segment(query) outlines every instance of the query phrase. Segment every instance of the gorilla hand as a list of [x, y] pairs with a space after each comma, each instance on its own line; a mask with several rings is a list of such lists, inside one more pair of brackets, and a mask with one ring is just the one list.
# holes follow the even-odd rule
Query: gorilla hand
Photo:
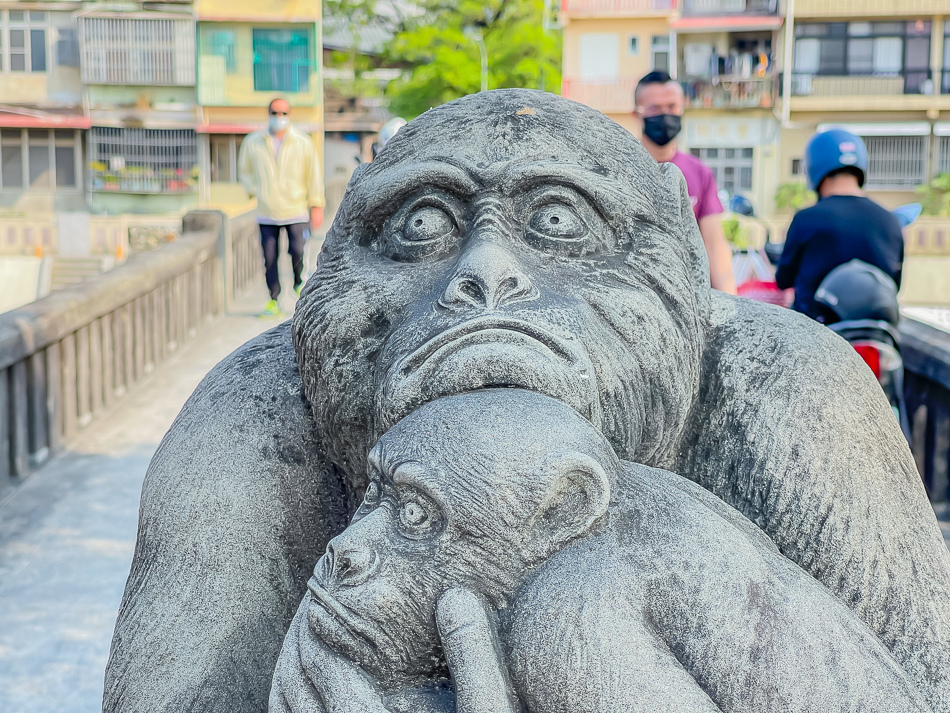
[[516, 709], [497, 637], [491, 624], [484, 599], [468, 590], [458, 588], [447, 591], [438, 601], [436, 619], [445, 656], [456, 687], [457, 713], [515, 713]]

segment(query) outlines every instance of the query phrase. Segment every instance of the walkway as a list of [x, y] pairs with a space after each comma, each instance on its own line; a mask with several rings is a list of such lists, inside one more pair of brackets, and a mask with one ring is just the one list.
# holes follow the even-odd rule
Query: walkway
[[[277, 323], [252, 316], [264, 301], [263, 293], [243, 302], [235, 314], [219, 320], [196, 340], [188, 343], [115, 411], [94, 423], [68, 451], [45, 467], [0, 505], [0, 713], [94, 713], [100, 710], [103, 672], [107, 660], [112, 631], [134, 548], [140, 488], [150, 458], [181, 406], [207, 371], [236, 347]], [[950, 542], [950, 523], [944, 521], [946, 536]]]
[[234, 314], [219, 320], [162, 366], [116, 410], [90, 426], [64, 454], [49, 463], [0, 505], [0, 713], [93, 713], [101, 710], [103, 676], [114, 624], [135, 544], [140, 488], [151, 456], [188, 396], [213, 366], [241, 344], [277, 324], [279, 320], [262, 320], [253, 315], [264, 304], [266, 293], [241, 302]]

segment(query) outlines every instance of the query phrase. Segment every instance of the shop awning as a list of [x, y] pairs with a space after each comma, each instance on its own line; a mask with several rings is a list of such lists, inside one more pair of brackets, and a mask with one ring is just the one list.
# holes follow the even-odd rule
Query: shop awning
[[75, 129], [87, 129], [91, 127], [92, 123], [91, 119], [80, 114], [36, 111], [32, 110], [14, 110], [0, 109], [0, 127], [7, 128]]

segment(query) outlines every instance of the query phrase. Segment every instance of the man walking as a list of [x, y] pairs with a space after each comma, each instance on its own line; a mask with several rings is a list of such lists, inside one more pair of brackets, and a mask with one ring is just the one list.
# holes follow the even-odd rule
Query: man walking
[[251, 134], [242, 142], [239, 159], [240, 180], [249, 195], [258, 199], [257, 213], [265, 264], [265, 275], [270, 297], [264, 311], [264, 315], [281, 316], [281, 310], [277, 300], [281, 290], [278, 271], [278, 238], [281, 228], [286, 229], [294, 276], [294, 292], [299, 295], [303, 282], [303, 265], [304, 243], [308, 230], [315, 230], [322, 224], [324, 202], [320, 168], [317, 155], [310, 137], [290, 125], [290, 106], [287, 100], [279, 97], [270, 102], [268, 128]]
[[678, 151], [675, 137], [680, 133], [684, 102], [683, 88], [665, 72], [653, 71], [644, 76], [639, 82], [634, 92], [635, 114], [642, 124], [642, 143], [657, 162], [673, 162], [685, 176], [689, 195], [709, 260], [712, 287], [736, 295], [736, 287], [732, 269], [732, 252], [723, 232], [721, 216], [723, 208], [719, 200], [715, 178], [711, 170], [694, 156]]

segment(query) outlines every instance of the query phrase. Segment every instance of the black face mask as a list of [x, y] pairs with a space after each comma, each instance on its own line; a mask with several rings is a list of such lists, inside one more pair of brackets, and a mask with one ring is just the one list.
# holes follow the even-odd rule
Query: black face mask
[[681, 122], [681, 117], [673, 114], [663, 114], [644, 118], [644, 135], [648, 138], [655, 144], [659, 146], [664, 146], [671, 142], [680, 132], [682, 127]]

